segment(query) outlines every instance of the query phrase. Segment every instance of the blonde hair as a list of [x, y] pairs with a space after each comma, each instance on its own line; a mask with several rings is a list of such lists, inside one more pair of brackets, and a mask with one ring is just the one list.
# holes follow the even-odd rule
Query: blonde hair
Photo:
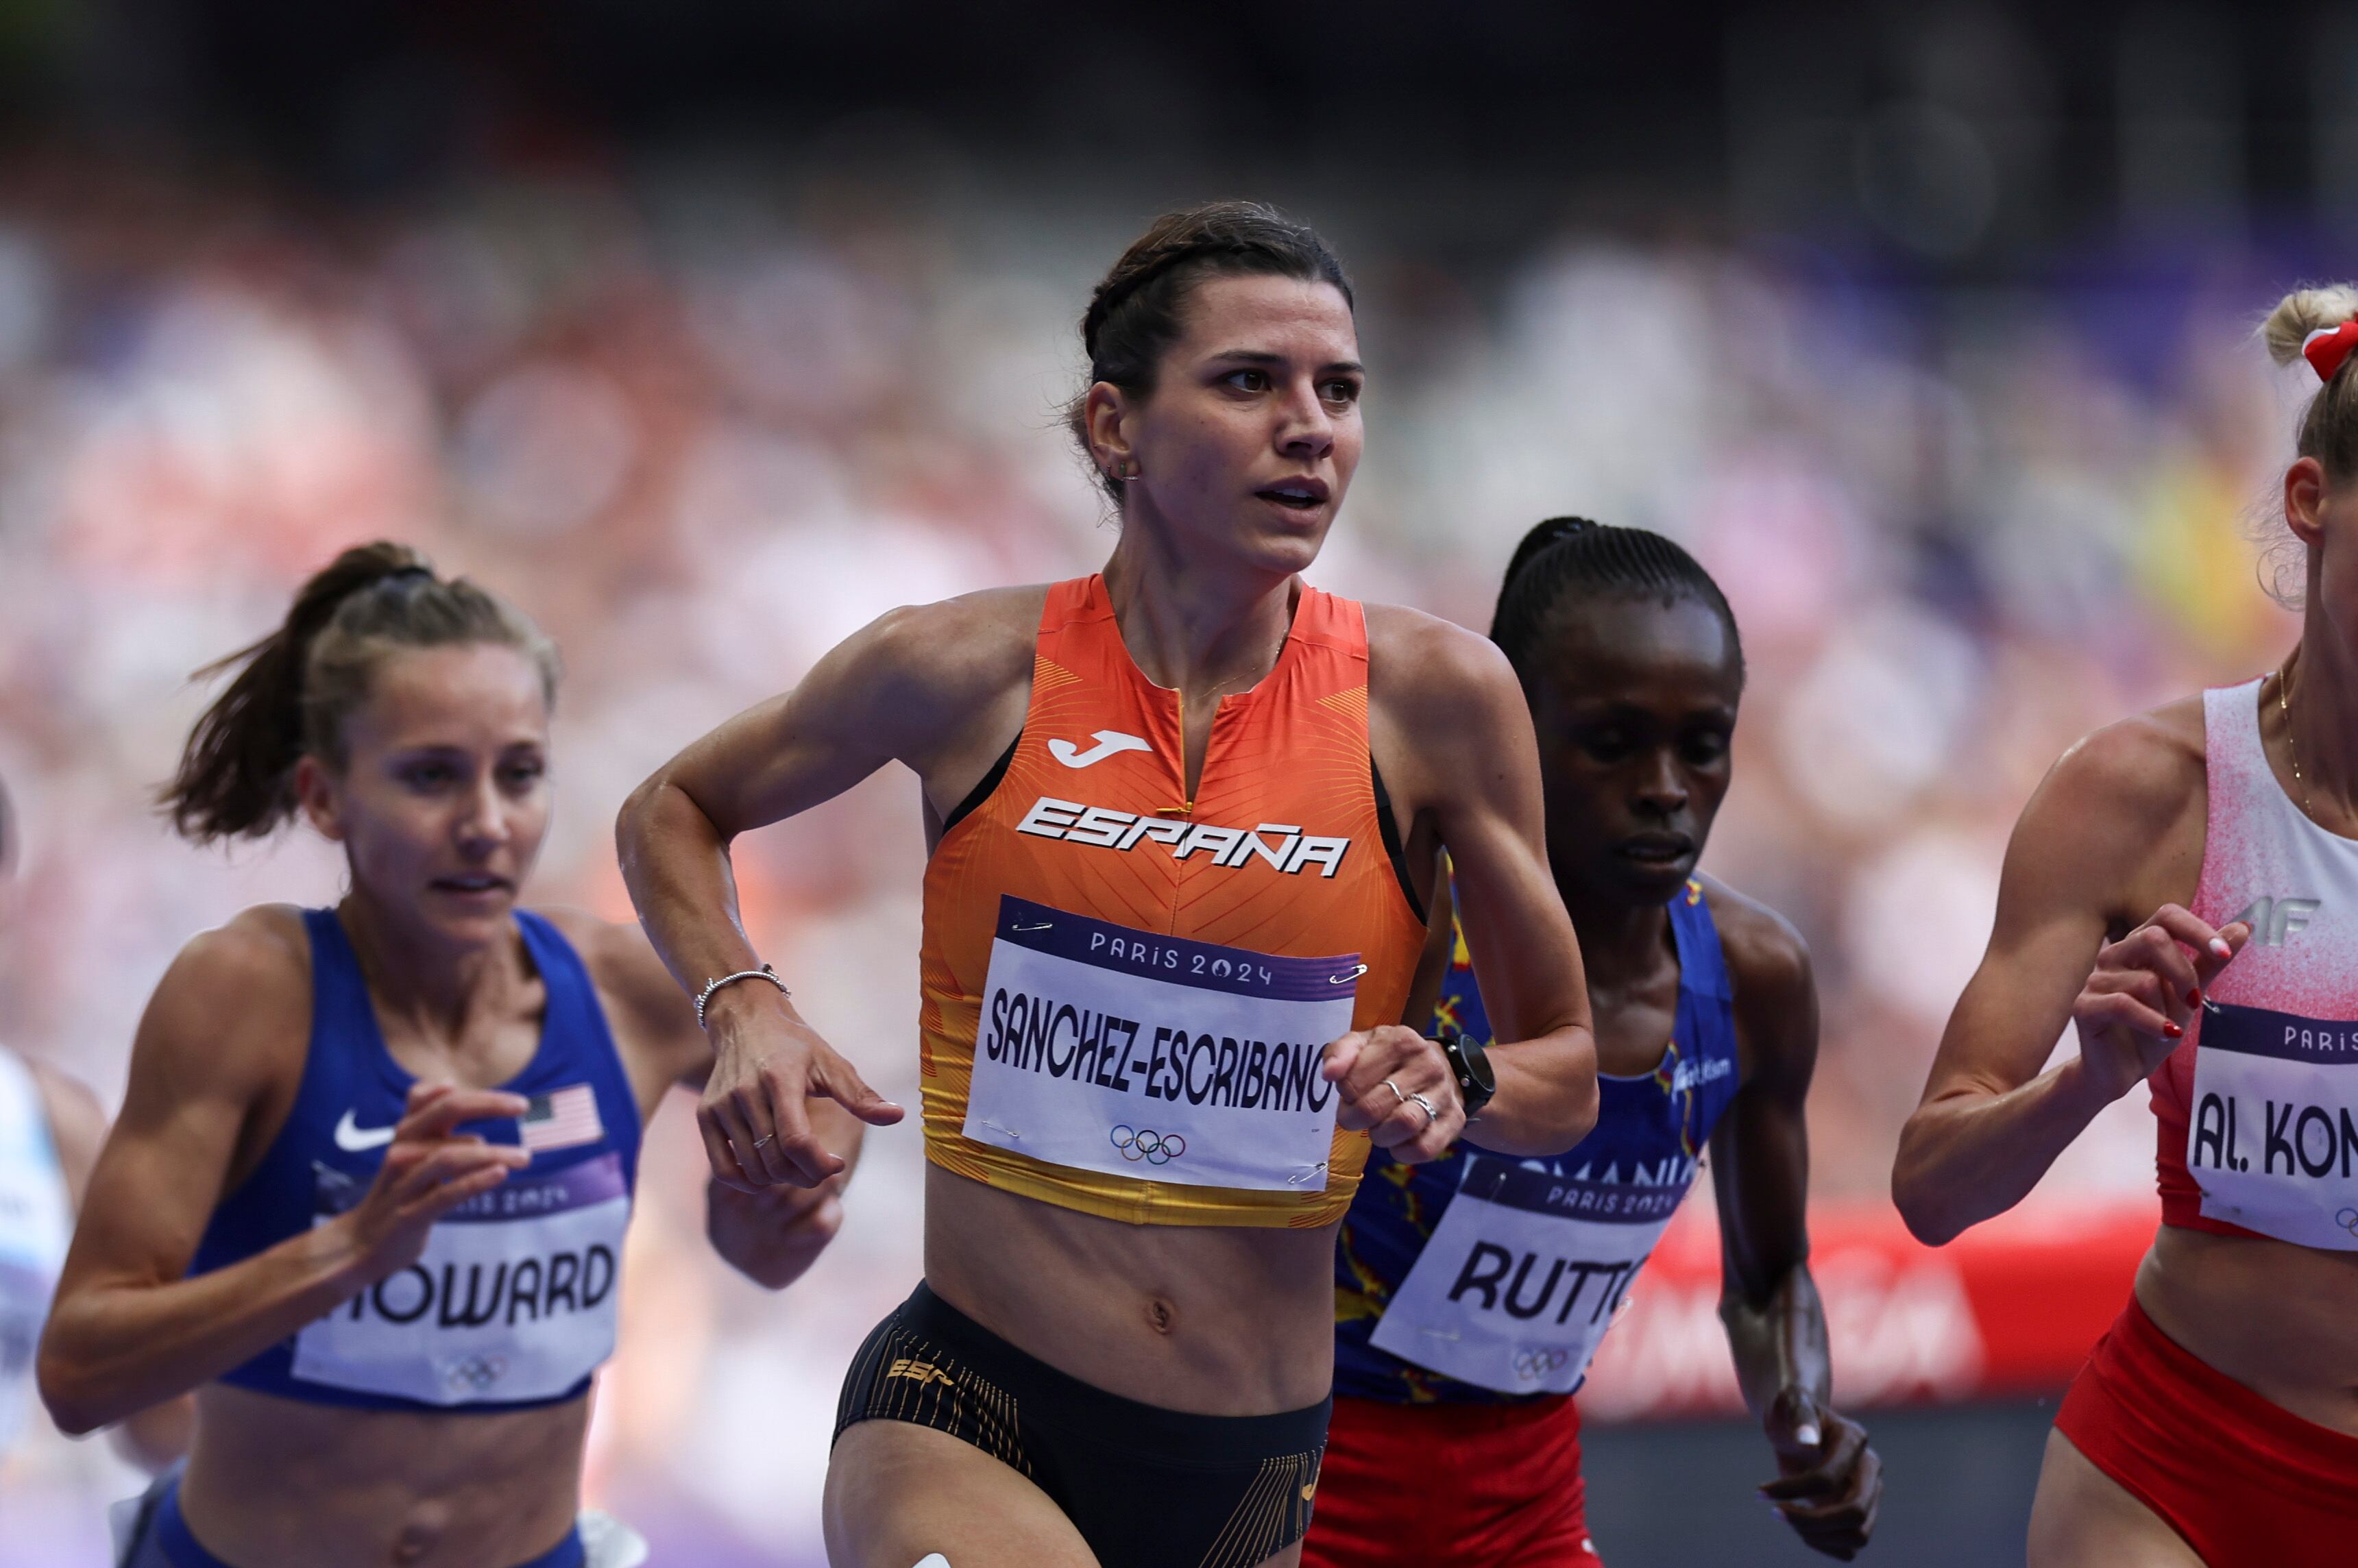
[[[2300, 416], [2295, 447], [2299, 455], [2317, 460], [2331, 481], [2338, 483], [2358, 473], [2358, 385], [2351, 367], [2353, 353], [2313, 395]], [[2281, 367], [2301, 362], [2307, 341], [2315, 331], [2333, 330], [2358, 317], [2358, 285], [2336, 284], [2300, 287], [2286, 295], [2266, 318], [2258, 331], [2272, 359]], [[2259, 568], [2261, 586], [2277, 603], [2295, 611], [2301, 607], [2307, 570], [2307, 549], [2282, 521], [2280, 503], [2271, 499], [2255, 532], [2263, 551]]]

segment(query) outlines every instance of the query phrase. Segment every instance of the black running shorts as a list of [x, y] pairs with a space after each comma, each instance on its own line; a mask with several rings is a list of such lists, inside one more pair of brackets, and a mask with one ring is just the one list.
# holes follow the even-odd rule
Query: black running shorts
[[1104, 1568], [1249, 1568], [1303, 1538], [1309, 1525], [1332, 1401], [1266, 1416], [1220, 1417], [1174, 1411], [1108, 1393], [1037, 1360], [957, 1311], [923, 1285], [872, 1332], [854, 1359], [839, 1403], [835, 1435], [859, 1422], [892, 1419], [941, 1430], [992, 1455], [1035, 1484], [1067, 1514]]

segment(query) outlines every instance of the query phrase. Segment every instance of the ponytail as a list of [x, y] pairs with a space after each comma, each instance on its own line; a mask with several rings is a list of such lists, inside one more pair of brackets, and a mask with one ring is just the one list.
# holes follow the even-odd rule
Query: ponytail
[[159, 792], [159, 804], [179, 834], [199, 845], [227, 838], [265, 838], [295, 813], [295, 765], [305, 753], [341, 768], [343, 720], [366, 698], [374, 667], [392, 648], [487, 642], [518, 647], [539, 666], [546, 697], [553, 701], [558, 671], [554, 646], [520, 611], [465, 579], [439, 580], [424, 556], [409, 546], [382, 541], [347, 549], [303, 585], [280, 628], [254, 643], [196, 672], [199, 680], [234, 668], [239, 673], [194, 726], [171, 782]]

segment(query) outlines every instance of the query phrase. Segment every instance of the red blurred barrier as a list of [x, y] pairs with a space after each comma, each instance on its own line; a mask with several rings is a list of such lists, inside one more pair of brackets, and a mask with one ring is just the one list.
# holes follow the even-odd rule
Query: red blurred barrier
[[[2055, 1393], [2066, 1385], [2124, 1303], [2158, 1219], [2158, 1202], [2107, 1200], [2075, 1207], [2040, 1202], [1982, 1225], [1942, 1249], [1927, 1248], [1911, 1238], [1888, 1204], [1818, 1207], [1812, 1210], [1812, 1269], [1825, 1303], [1834, 1362], [1836, 1401], [1845, 1409]], [[1579, 1400], [1585, 1414], [1600, 1421], [1740, 1413], [1743, 1409], [1717, 1311], [1722, 1271], [1715, 1220], [1706, 1212], [1690, 1211], [1667, 1231], [1598, 1356]]]

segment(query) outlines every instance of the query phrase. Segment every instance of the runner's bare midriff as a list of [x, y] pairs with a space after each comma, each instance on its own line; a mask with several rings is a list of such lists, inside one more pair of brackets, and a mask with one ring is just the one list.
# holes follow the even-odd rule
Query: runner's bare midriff
[[1309, 1228], [1132, 1225], [1006, 1193], [930, 1165], [927, 1169], [925, 1260], [927, 1282], [945, 1301], [1026, 1353], [1105, 1391], [1170, 1410], [1217, 1416], [1261, 1415], [1304, 1408], [1326, 1397], [1332, 1375], [1334, 1223]]
[[2358, 1253], [2327, 1251], [2266, 1238], [2229, 1236], [2164, 1224], [2139, 1271], [2136, 1297], [2161, 1332], [2211, 1367], [2307, 1421], [2358, 1437]]
[[362, 1410], [308, 1404], [216, 1383], [198, 1391], [199, 1442], [182, 1484], [181, 1503], [193, 1532], [215, 1554], [238, 1563], [303, 1563], [308, 1568], [466, 1568], [528, 1561], [560, 1540], [579, 1509], [579, 1473], [589, 1412], [588, 1398], [540, 1409], [457, 1416], [430, 1412]]

